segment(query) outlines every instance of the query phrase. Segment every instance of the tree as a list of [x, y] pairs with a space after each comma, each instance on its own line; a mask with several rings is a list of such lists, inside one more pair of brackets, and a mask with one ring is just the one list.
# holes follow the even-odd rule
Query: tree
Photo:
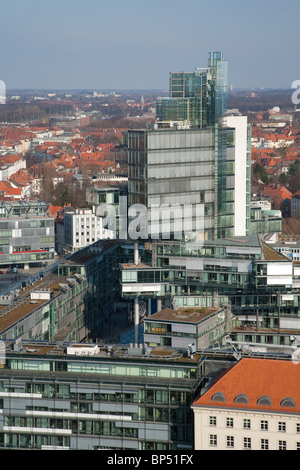
[[265, 168], [262, 164], [257, 162], [257, 163], [254, 164], [253, 169], [253, 173], [257, 176], [258, 176], [261, 181], [266, 184], [268, 184], [269, 180], [269, 178], [267, 172]]

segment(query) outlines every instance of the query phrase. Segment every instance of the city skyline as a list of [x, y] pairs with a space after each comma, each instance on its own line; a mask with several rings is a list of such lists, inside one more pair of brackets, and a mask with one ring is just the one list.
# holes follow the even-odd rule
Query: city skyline
[[6, 84], [7, 89], [113, 89], [135, 90], [148, 89], [167, 90], [169, 71], [191, 70], [207, 61], [207, 51], [222, 49], [230, 65], [229, 83], [235, 88], [290, 88], [293, 81], [299, 79], [300, 73], [297, 61], [297, 23], [299, 4], [296, 0], [288, 0], [285, 9], [279, 1], [254, 1], [247, 5], [242, 5], [235, 0], [225, 3], [217, 0], [212, 7], [197, 0], [189, 0], [184, 3], [174, 0], [152, 1], [150, 6], [146, 1], [130, 0], [126, 1], [116, 0], [111, 2], [90, 0], [86, 2], [75, 0], [71, 3], [54, 0], [42, 9], [36, 0], [30, 0], [26, 3], [17, 0], [1, 5], [0, 34], [2, 47], [0, 77]]

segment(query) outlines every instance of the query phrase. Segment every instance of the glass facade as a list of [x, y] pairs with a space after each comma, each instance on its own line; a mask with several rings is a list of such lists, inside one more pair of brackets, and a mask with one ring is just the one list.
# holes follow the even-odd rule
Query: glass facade
[[[197, 240], [208, 240], [249, 234], [250, 220], [250, 146], [251, 136], [246, 121], [236, 122], [241, 141], [236, 142], [237, 129], [228, 126], [224, 120], [227, 104], [227, 64], [221, 52], [209, 53], [208, 69], [197, 69], [193, 72], [175, 72], [170, 74], [170, 97], [157, 98], [157, 120], [153, 130], [139, 131], [131, 130], [127, 132], [128, 156], [128, 199], [129, 207], [135, 204], [142, 204], [149, 210], [154, 207], [171, 206], [178, 208], [176, 215], [172, 215], [176, 227], [171, 230], [163, 229], [160, 221], [169, 216], [156, 215], [160, 220], [152, 223], [148, 214], [148, 237], [156, 240], [158, 236], [179, 239], [178, 234], [182, 225], [190, 225], [195, 229], [195, 220], [201, 221], [202, 226]], [[180, 208], [188, 204], [203, 205], [201, 214], [193, 215], [187, 224], [180, 213]], [[237, 188], [242, 181], [242, 187], [239, 191], [247, 194], [244, 201], [240, 198]], [[238, 210], [243, 203], [243, 211]], [[182, 236], [183, 241], [189, 238]]]
[[197, 69], [193, 72], [170, 72], [169, 98], [158, 98], [156, 105], [156, 113], [159, 121], [184, 121], [189, 123], [194, 127], [203, 128], [214, 125], [218, 120], [224, 116], [227, 104], [227, 62], [224, 60], [221, 52], [214, 52], [209, 53], [208, 68], [204, 70], [202, 69]]
[[[193, 361], [147, 357], [142, 359], [128, 358], [120, 348], [117, 359], [105, 357], [77, 358], [52, 354], [33, 356], [29, 354], [8, 354], [6, 364], [1, 374], [0, 387], [0, 406], [2, 418], [0, 424], [0, 449], [35, 449], [96, 450], [100, 449], [145, 450], [176, 450], [193, 448], [193, 417], [191, 407], [192, 402], [199, 392], [199, 388], [202, 378], [202, 358], [198, 354]], [[39, 343], [34, 346], [41, 352], [44, 347], [52, 347], [45, 343]]]

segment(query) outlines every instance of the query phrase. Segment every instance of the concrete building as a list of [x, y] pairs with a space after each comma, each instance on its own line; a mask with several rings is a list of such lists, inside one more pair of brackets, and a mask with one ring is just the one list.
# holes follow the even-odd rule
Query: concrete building
[[[6, 341], [4, 355], [0, 357], [6, 366], [1, 369], [0, 388], [1, 417], [0, 422], [0, 449], [64, 450], [127, 450], [140, 451], [144, 450], [159, 451], [174, 450], [186, 452], [193, 449], [193, 420], [191, 404], [198, 394], [203, 375], [203, 362], [205, 358], [198, 354], [191, 357], [184, 356], [181, 351], [161, 349], [143, 350], [138, 348], [105, 346], [104, 345], [24, 341], [20, 343]], [[224, 356], [212, 368], [228, 367], [235, 359]]]
[[300, 217], [300, 190], [298, 191], [292, 195], [291, 200], [291, 217], [298, 218]]
[[94, 243], [99, 240], [113, 238], [115, 238], [115, 234], [113, 231], [105, 229], [103, 226], [103, 218], [96, 215], [92, 209], [86, 208], [74, 209], [72, 208], [68, 209], [64, 213], [64, 217], [57, 225], [57, 241], [58, 253], [71, 253]]
[[300, 450], [300, 411], [299, 404], [300, 398], [299, 391], [300, 369], [298, 364], [291, 361], [264, 359], [244, 358], [224, 373], [211, 384], [207, 384], [207, 389], [202, 391], [201, 396], [193, 402], [195, 442], [194, 446], [195, 450]]
[[149, 264], [145, 263], [120, 264], [121, 289], [123, 298], [131, 301], [156, 299], [158, 312], [166, 307], [171, 308], [211, 308], [229, 306], [234, 319], [230, 334], [231, 340], [238, 345], [244, 343], [249, 346], [253, 343], [261, 348], [271, 348], [276, 351], [291, 348], [300, 331], [299, 314], [300, 299], [299, 284], [299, 265], [280, 253], [261, 239], [258, 235], [247, 237], [238, 237], [205, 242], [196, 246], [168, 240], [144, 245], [150, 257]]
[[10, 298], [0, 301], [0, 339], [52, 341], [66, 340], [71, 341], [82, 341], [88, 339], [101, 337], [104, 331], [111, 328], [112, 315], [116, 310], [116, 306], [119, 298], [118, 259], [123, 255], [126, 259], [131, 258], [125, 247], [122, 252], [118, 242], [105, 241], [94, 244], [92, 248], [77, 252], [62, 261], [46, 272], [42, 271], [13, 287], [11, 291], [6, 293]]
[[[0, 449], [65, 450], [89, 450], [180, 451], [184, 452], [209, 448], [269, 448], [299, 448], [298, 436], [299, 429], [298, 388], [298, 369], [292, 362], [279, 357], [275, 360], [263, 358], [242, 359], [238, 362], [232, 351], [218, 352], [211, 350], [186, 354], [181, 350], [169, 348], [136, 348], [126, 345], [37, 341], [5, 341], [1, 343], [1, 361], [0, 398], [1, 411], [0, 428]], [[254, 360], [256, 367], [250, 372], [247, 366], [241, 373], [241, 366], [245, 361]], [[221, 373], [223, 377], [233, 378], [230, 383], [218, 380]], [[259, 366], [266, 363], [264, 376]], [[284, 380], [287, 373], [291, 381]], [[236, 380], [235, 369], [239, 373]], [[255, 377], [260, 379], [258, 386]]]
[[156, 346], [169, 346], [177, 349], [189, 348], [194, 351], [211, 347], [219, 341], [222, 341], [228, 331], [231, 331], [231, 313], [222, 308], [212, 308], [208, 309], [204, 308], [181, 308], [177, 310], [166, 308], [144, 319], [144, 344], [151, 347]]
[[4, 217], [0, 218], [0, 266], [10, 267], [17, 266], [27, 268], [34, 265], [41, 265], [54, 259], [55, 250], [54, 219], [45, 215], [23, 215], [18, 216]]

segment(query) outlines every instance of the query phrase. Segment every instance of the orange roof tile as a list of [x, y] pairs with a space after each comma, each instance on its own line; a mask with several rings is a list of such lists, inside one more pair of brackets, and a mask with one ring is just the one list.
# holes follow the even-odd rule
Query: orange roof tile
[[[298, 413], [300, 412], [300, 363], [296, 363], [292, 361], [266, 359], [244, 358], [224, 373], [220, 377], [201, 397], [195, 400], [194, 405], [199, 406], [208, 406], [232, 408], [240, 408], [252, 410], [265, 410]], [[289, 397], [295, 401], [295, 407], [282, 407], [280, 402]], [[249, 400], [247, 404], [236, 403], [235, 398], [240, 394], [245, 394]], [[266, 396], [270, 398], [271, 402], [271, 406], [261, 405], [257, 403], [261, 396]], [[216, 392], [222, 392], [225, 396], [225, 402], [215, 401], [212, 398]]]

